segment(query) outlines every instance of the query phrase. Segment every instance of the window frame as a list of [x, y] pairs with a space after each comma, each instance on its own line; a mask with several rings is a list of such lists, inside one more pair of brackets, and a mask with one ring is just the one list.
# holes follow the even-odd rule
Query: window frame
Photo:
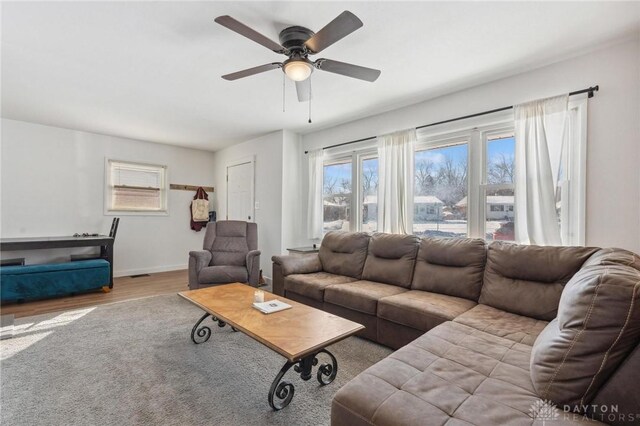
[[[480, 142], [482, 158], [480, 168], [482, 169], [479, 186], [479, 192], [480, 196], [478, 203], [475, 207], [477, 209], [476, 218], [477, 222], [475, 227], [476, 231], [474, 237], [483, 239], [488, 241], [486, 237], [487, 231], [487, 224], [486, 207], [488, 203], [487, 194], [488, 190], [512, 189], [515, 193], [515, 182], [510, 184], [488, 184], [488, 160], [487, 156], [488, 146], [491, 141], [506, 138], [513, 137], [515, 142], [515, 131], [514, 122], [501, 124], [489, 126], [478, 131], [478, 137]], [[517, 219], [514, 214], [514, 224]], [[515, 204], [515, 195], [514, 196], [514, 206]]]
[[324, 230], [324, 176], [325, 178], [324, 168], [328, 166], [347, 163], [351, 163], [351, 195], [350, 200], [349, 223], [349, 231], [355, 231], [353, 228], [354, 220], [357, 215], [354, 208], [354, 199], [354, 194], [359, 191], [354, 190], [354, 182], [355, 173], [353, 164], [354, 154], [349, 154], [339, 153], [332, 155], [326, 155], [323, 159], [322, 194], [322, 202], [323, 232], [323, 236], [328, 232]]
[[[471, 132], [468, 130], [460, 130], [447, 133], [437, 132], [432, 135], [426, 132], [422, 132], [418, 136], [418, 140], [414, 145], [414, 173], [411, 177], [414, 187], [414, 197], [410, 201], [409, 211], [415, 216], [415, 157], [418, 151], [422, 151], [466, 144], [467, 146], [467, 201], [471, 190], [471, 181], [470, 177], [471, 165]], [[467, 237], [470, 237], [469, 201], [468, 200], [467, 214]], [[411, 229], [413, 234], [414, 218], [412, 215], [411, 222]]]
[[[169, 194], [168, 180], [168, 166], [164, 165], [135, 161], [112, 158], [105, 157], [104, 203], [104, 216], [169, 216], [168, 198]], [[161, 177], [160, 197], [161, 207], [159, 210], [137, 209], [114, 209], [112, 203], [113, 201], [112, 164], [124, 164], [134, 166], [144, 167], [162, 170]]]
[[[353, 182], [356, 182], [356, 191], [351, 190], [355, 198], [352, 198], [352, 204], [355, 215], [355, 221], [353, 222], [356, 226], [356, 231], [360, 232], [363, 228], [363, 218], [362, 211], [364, 206], [363, 199], [362, 177], [363, 173], [363, 164], [364, 160], [379, 159], [377, 148], [370, 148], [368, 149], [364, 149], [358, 152], [354, 152], [352, 156], [357, 165], [356, 170], [352, 177], [352, 189], [354, 186]], [[376, 232], [380, 232], [378, 230], [377, 217], [376, 220]], [[379, 178], [379, 163], [378, 161], [378, 180]], [[376, 202], [376, 212], [378, 211]]]

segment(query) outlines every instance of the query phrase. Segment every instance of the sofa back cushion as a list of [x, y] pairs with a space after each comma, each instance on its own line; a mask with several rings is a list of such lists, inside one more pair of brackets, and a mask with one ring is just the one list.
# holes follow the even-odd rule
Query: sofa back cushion
[[212, 255], [212, 259], [209, 265], [224, 266], [246, 266], [246, 256], [249, 251], [257, 249], [257, 224], [240, 221], [219, 221], [208, 224], [203, 246], [204, 249], [211, 251]]
[[411, 235], [375, 233], [371, 238], [368, 249], [368, 253], [363, 272], [362, 279], [395, 285], [406, 288], [410, 287], [419, 243], [418, 237]]
[[319, 257], [324, 271], [338, 275], [343, 275], [359, 279], [361, 278], [362, 272], [367, 254], [367, 250], [369, 242], [369, 235], [361, 232], [330, 231], [324, 237], [319, 252]]
[[489, 245], [482, 289], [479, 302], [505, 311], [548, 321], [556, 317], [558, 304], [564, 286], [597, 249], [582, 247], [562, 247], [521, 245], [499, 242], [494, 242]]
[[486, 246], [484, 241], [480, 239], [462, 238], [436, 238], [426, 237], [421, 239], [411, 289], [420, 290], [449, 295], [477, 301], [481, 291], [486, 258]]
[[560, 301], [557, 319], [549, 323], [534, 343], [530, 364], [531, 379], [538, 394], [542, 399], [549, 399], [556, 403], [578, 407], [589, 404], [602, 385], [638, 344], [640, 337], [640, 271], [629, 266], [615, 265], [593, 265], [582, 268], [566, 285]]
[[623, 249], [613, 248], [604, 248], [597, 251], [584, 263], [583, 267], [597, 265], [621, 265], [628, 266], [640, 271], [640, 256], [632, 252]]

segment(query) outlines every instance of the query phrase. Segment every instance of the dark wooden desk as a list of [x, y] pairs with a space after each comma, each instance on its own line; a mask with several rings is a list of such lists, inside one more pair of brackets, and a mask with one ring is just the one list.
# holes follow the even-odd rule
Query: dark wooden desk
[[113, 253], [114, 237], [101, 236], [78, 237], [68, 236], [46, 237], [3, 238], [0, 239], [0, 251], [36, 250], [43, 249], [82, 247], [99, 246], [101, 249], [101, 257], [110, 262], [110, 281], [109, 288], [113, 288]]

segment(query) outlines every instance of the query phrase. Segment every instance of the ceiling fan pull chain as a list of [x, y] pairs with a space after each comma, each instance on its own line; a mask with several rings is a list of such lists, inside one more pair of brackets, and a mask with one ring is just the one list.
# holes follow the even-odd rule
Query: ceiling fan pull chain
[[282, 100], [283, 110], [283, 114], [285, 111], [285, 98], [286, 98], [285, 94], [285, 90], [286, 84], [285, 74], [283, 72], [283, 96]]
[[309, 77], [309, 114], [308, 123], [310, 124], [312, 123], [311, 116], [311, 108], [312, 96], [312, 92], [311, 77]]

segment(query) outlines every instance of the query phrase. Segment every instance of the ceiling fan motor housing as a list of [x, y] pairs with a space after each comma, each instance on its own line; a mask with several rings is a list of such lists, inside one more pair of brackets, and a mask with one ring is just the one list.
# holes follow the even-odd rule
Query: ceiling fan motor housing
[[303, 52], [306, 50], [304, 43], [314, 35], [315, 33], [309, 29], [301, 26], [294, 26], [283, 29], [280, 33], [279, 38], [280, 44], [292, 53]]

